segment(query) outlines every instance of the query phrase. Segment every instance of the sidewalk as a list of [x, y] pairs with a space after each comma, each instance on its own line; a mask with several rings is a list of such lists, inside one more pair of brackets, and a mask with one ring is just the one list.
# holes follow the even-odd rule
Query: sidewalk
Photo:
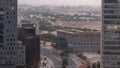
[[38, 68], [55, 68], [53, 63], [49, 58], [45, 56], [41, 56], [42, 60], [41, 61], [41, 67]]

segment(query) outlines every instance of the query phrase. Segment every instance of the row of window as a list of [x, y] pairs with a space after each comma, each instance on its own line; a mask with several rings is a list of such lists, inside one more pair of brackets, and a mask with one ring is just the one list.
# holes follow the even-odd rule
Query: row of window
[[115, 20], [104, 20], [104, 24], [120, 24], [120, 21], [118, 20], [119, 21]]
[[120, 0], [104, 0], [104, 3], [119, 3], [120, 1]]
[[104, 29], [110, 30], [114, 30], [112, 29], [116, 30], [120, 30], [120, 25], [106, 25], [105, 24]]
[[103, 54], [108, 55], [120, 55], [120, 52], [116, 52], [104, 51]]
[[7, 51], [14, 50], [14, 47], [6, 47], [1, 49], [4, 51]]
[[15, 43], [7, 43], [7, 46], [13, 46], [11, 45], [15, 46]]
[[105, 40], [120, 40], [120, 37], [118, 36], [114, 37], [116, 36], [113, 36], [109, 37], [104, 37]]
[[118, 5], [105, 5], [104, 8], [111, 9], [115, 9], [120, 8]]
[[111, 45], [120, 45], [120, 41], [104, 41], [104, 44]]
[[5, 14], [10, 15], [15, 15], [17, 13], [15, 12], [10, 12], [12, 13], [8, 12]]
[[120, 46], [104, 46], [104, 49], [107, 50], [120, 50]]
[[[0, 7], [0, 13], [1, 11], [3, 15], [4, 13], [4, 11], [12, 11], [10, 10], [14, 11], [15, 9], [15, 7], [11, 6], [9, 7]], [[15, 12], [12, 13], [15, 14]], [[7, 5], [8, 5], [8, 4], [7, 3]]]
[[119, 10], [104, 10], [104, 14], [119, 14], [120, 12]]
[[107, 19], [120, 19], [120, 15], [104, 15], [104, 18]]
[[115, 30], [117, 31], [104, 31], [104, 34], [117, 34], [118, 35], [119, 34], [120, 36], [120, 30]]
[[99, 45], [99, 43], [72, 43], [70, 44], [77, 45]]
[[7, 38], [7, 42], [12, 41], [16, 41], [16, 39], [14, 38]]
[[[9, 64], [13, 63], [9, 60], [8, 60], [4, 62], [5, 64]], [[0, 57], [2, 58], [0, 58], [2, 60], [6, 58], [4, 58]], [[1, 61], [0, 61], [0, 63], [4, 63]]]
[[15, 1], [13, 0], [5, 0], [8, 1]]
[[79, 49], [98, 49], [100, 47], [91, 46], [93, 47], [89, 46], [87, 47], [85, 46], [77, 46], [75, 49], [81, 50]]
[[14, 55], [15, 53], [16, 52], [12, 52], [8, 51], [10, 52], [0, 52], [0, 55]]
[[14, 37], [14, 34], [10, 34], [8, 35], [4, 36], [6, 37], [10, 37], [8, 38], [13, 37]]

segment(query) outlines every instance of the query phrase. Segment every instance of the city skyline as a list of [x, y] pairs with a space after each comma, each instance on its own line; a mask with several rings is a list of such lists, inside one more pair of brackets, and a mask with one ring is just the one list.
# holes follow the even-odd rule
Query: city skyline
[[26, 4], [35, 6], [48, 5], [59, 5], [57, 6], [61, 5], [65, 5], [76, 6], [82, 5], [89, 6], [101, 6], [101, 0], [90, 0], [92, 1], [88, 0], [68, 0], [70, 1], [66, 0], [49, 0], [51, 1], [45, 0], [37, 0], [31, 1], [33, 0], [29, 0], [21, 1], [23, 0], [18, 0], [18, 3], [21, 4]]

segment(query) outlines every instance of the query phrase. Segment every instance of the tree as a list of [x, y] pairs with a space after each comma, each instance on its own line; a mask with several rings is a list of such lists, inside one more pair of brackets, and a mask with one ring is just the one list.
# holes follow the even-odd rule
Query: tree
[[68, 61], [65, 57], [62, 62], [62, 68], [66, 68], [67, 64], [68, 66]]
[[97, 62], [97, 68], [100, 68], [100, 62]]
[[62, 68], [66, 68], [66, 67], [68, 64], [68, 58], [67, 60], [68, 55], [68, 51], [66, 50], [64, 50], [61, 54], [60, 56], [62, 57]]

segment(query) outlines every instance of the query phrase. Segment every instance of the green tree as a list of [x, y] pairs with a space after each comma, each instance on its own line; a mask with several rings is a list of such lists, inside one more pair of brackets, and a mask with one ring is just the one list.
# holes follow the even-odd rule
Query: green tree
[[97, 62], [97, 68], [100, 68], [100, 62]]

